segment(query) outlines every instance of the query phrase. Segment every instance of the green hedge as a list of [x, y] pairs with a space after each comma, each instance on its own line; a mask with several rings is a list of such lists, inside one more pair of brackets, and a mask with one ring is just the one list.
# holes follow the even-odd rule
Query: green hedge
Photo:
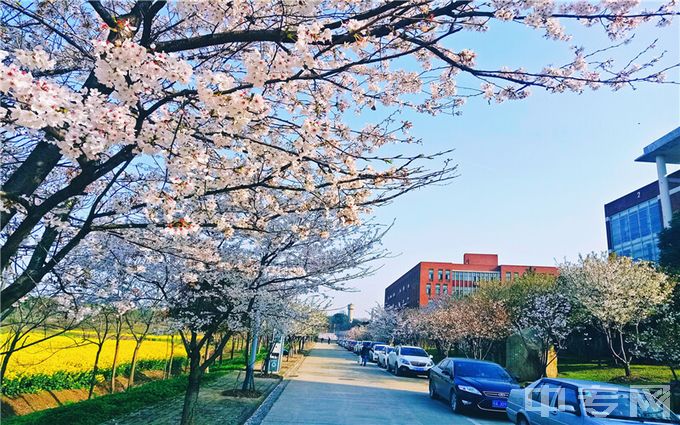
[[[2, 383], [1, 393], [6, 396], [11, 397], [15, 397], [21, 394], [34, 393], [46, 390], [52, 391], [56, 390], [88, 388], [92, 378], [92, 371], [78, 372], [68, 372], [60, 371], [50, 375], [42, 374], [20, 375], [11, 379], [4, 379]], [[164, 370], [166, 365], [166, 360], [149, 360], [145, 359], [137, 361], [136, 374], [146, 370]], [[174, 357], [172, 371], [173, 375], [179, 374], [186, 364], [186, 357], [179, 357]], [[111, 369], [100, 369], [97, 374], [96, 381], [101, 382], [110, 380], [112, 373]], [[130, 375], [131, 366], [130, 362], [117, 367], [116, 375], [125, 377]]]

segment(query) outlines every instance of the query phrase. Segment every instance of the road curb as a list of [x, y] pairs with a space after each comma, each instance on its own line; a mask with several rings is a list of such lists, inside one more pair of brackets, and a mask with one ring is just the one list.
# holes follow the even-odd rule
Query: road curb
[[286, 372], [281, 380], [260, 405], [246, 421], [243, 425], [260, 425], [271, 409], [273, 405], [278, 399], [281, 394], [285, 389], [290, 381], [289, 377], [297, 371], [308, 356], [303, 356], [299, 361], [288, 370]]

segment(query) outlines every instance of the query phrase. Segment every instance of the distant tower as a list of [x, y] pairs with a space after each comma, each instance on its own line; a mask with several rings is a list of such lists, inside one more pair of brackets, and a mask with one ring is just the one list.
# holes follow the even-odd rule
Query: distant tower
[[352, 304], [348, 304], [347, 309], [349, 321], [351, 323], [354, 319], [354, 305]]

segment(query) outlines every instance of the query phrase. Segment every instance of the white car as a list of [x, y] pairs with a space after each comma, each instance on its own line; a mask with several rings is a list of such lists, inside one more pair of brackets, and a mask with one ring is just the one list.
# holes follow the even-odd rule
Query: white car
[[407, 373], [419, 375], [428, 375], [430, 370], [434, 365], [432, 358], [425, 350], [420, 347], [414, 346], [397, 346], [395, 350], [388, 355], [387, 362], [387, 369], [392, 372], [397, 376]]
[[377, 361], [378, 366], [382, 368], [387, 368], [387, 360], [389, 353], [390, 353], [395, 350], [395, 348], [391, 346], [385, 346], [384, 350], [378, 352]]
[[381, 351], [384, 351], [387, 346], [387, 345], [382, 344], [378, 344], [373, 346], [370, 353], [370, 360], [373, 362], [377, 363], [378, 361], [378, 356]]

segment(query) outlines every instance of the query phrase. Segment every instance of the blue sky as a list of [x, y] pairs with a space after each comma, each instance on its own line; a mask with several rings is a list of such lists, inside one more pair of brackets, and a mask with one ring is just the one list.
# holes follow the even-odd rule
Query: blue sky
[[[421, 260], [461, 262], [464, 252], [497, 253], [502, 264], [554, 265], [566, 258], [573, 259], [580, 253], [606, 250], [603, 204], [657, 179], [655, 165], [634, 162], [644, 146], [680, 125], [680, 90], [678, 86], [642, 84], [636, 90], [626, 89], [616, 92], [606, 89], [578, 94], [551, 94], [536, 90], [527, 100], [490, 105], [480, 98], [467, 103], [460, 117], [407, 115], [414, 123], [412, 134], [425, 140], [420, 150], [429, 152], [453, 148], [460, 176], [447, 186], [431, 187], [407, 195], [376, 211], [375, 216], [381, 223], [396, 223], [384, 240], [384, 247], [398, 256], [376, 263], [382, 268], [373, 276], [350, 283], [356, 292], [334, 293], [334, 308], [353, 302], [361, 318], [376, 302], [383, 303], [384, 288]], [[557, 65], [571, 58], [567, 46], [575, 44], [598, 48], [610, 43], [600, 30], [576, 28], [574, 41], [567, 43], [544, 40], [540, 33], [509, 24], [494, 27], [487, 33], [466, 33], [450, 42], [455, 49], [470, 48], [478, 52], [478, 63], [485, 67], [524, 66], [533, 71], [553, 61]], [[659, 50], [666, 50], [667, 62], [680, 62], [680, 28], [677, 22], [666, 28], [647, 26], [637, 34], [634, 42], [615, 55], [621, 59], [633, 56], [644, 43], [658, 38]], [[680, 80], [679, 72], [675, 70], [668, 79]]]

